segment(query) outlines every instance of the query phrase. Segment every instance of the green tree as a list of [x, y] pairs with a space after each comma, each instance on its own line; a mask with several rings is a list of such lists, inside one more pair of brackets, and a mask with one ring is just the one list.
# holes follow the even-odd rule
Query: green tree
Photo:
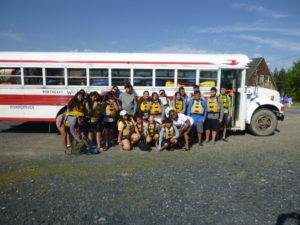
[[282, 68], [279, 72], [276, 67], [273, 73], [273, 77], [276, 84], [279, 92], [282, 94], [286, 93], [288, 91], [289, 87], [288, 80], [288, 76], [287, 72]]
[[298, 101], [300, 100], [300, 60], [299, 60], [295, 62], [294, 63], [292, 69], [288, 71], [287, 77], [288, 89], [288, 94], [295, 96]]

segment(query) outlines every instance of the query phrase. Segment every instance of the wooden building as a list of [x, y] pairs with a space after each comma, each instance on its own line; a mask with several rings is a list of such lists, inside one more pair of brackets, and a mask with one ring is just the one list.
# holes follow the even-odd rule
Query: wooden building
[[248, 86], [253, 86], [257, 85], [261, 87], [278, 90], [277, 89], [277, 87], [275, 81], [274, 81], [269, 69], [264, 58], [260, 57], [258, 58], [253, 58], [251, 63], [249, 64], [249, 68], [247, 71], [247, 78], [246, 76]]

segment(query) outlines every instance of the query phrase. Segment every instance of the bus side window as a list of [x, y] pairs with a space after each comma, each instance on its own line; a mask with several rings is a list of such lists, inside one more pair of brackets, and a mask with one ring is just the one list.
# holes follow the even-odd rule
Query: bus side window
[[86, 84], [86, 69], [69, 69], [67, 70], [68, 76], [68, 85], [85, 86]]
[[112, 85], [123, 86], [127, 83], [130, 83], [130, 69], [112, 69]]
[[196, 70], [178, 70], [178, 77], [177, 86], [180, 87], [180, 86], [185, 87], [193, 87], [196, 83]]
[[174, 70], [160, 69], [155, 71], [156, 73], [156, 80], [155, 85], [158, 86], [174, 87], [174, 74], [175, 74]]
[[217, 86], [217, 82], [218, 78], [217, 71], [200, 71], [200, 81], [199, 86], [202, 87], [215, 87]]
[[27, 85], [43, 85], [42, 70], [42, 68], [24, 68], [24, 84]]
[[64, 69], [62, 68], [46, 68], [46, 85], [64, 85], [65, 81], [64, 80]]
[[150, 69], [135, 69], [134, 72], [134, 86], [152, 86], [152, 70]]
[[108, 69], [90, 69], [90, 86], [107, 86], [109, 85], [108, 78]]
[[17, 84], [21, 84], [21, 72], [20, 68], [0, 68], [0, 84], [3, 85]]

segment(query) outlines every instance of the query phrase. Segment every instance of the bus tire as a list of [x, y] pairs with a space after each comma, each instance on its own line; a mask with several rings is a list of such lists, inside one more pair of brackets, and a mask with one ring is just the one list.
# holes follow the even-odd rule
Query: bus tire
[[249, 126], [249, 129], [252, 134], [259, 136], [268, 136], [274, 133], [277, 127], [278, 121], [276, 116], [271, 110], [267, 109], [261, 109], [255, 112], [255, 113], [252, 117], [251, 122]]

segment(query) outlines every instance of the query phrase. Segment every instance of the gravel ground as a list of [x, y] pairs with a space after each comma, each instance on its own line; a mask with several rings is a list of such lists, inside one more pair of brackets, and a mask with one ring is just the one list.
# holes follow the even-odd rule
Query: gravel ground
[[287, 110], [285, 121], [279, 122], [277, 134], [266, 137], [256, 137], [246, 133], [237, 133], [230, 136], [229, 143], [219, 142], [215, 145], [208, 144], [202, 147], [193, 146], [190, 152], [175, 151], [171, 152], [142, 152], [136, 149], [131, 152], [121, 152], [117, 146], [107, 152], [96, 155], [67, 156], [63, 154], [59, 136], [54, 133], [47, 133], [47, 123], [24, 123], [0, 122], [0, 193], [0, 225], [13, 224], [131, 224], [216, 224], [241, 225], [266, 224], [279, 225], [300, 224], [300, 141], [299, 137], [300, 121], [300, 105]]

